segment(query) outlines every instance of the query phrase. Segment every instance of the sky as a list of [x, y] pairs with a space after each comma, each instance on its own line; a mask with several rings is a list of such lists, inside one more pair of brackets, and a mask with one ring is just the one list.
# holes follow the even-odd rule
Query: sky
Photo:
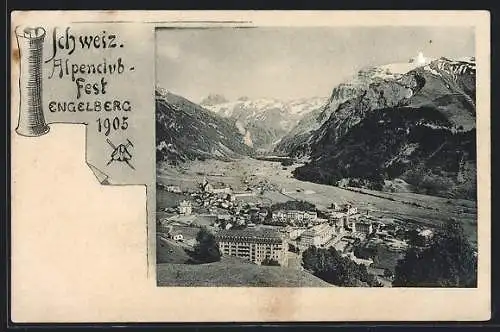
[[251, 98], [273, 98], [288, 100], [309, 97], [329, 97], [333, 88], [355, 74], [360, 69], [367, 66], [406, 62], [420, 51], [427, 57], [437, 57], [444, 56], [452, 58], [475, 55], [474, 29], [469, 27], [293, 27], [182, 29], [157, 29], [156, 34], [156, 82], [158, 86], [196, 102], [200, 101], [210, 94], [221, 94], [231, 101], [243, 96]]

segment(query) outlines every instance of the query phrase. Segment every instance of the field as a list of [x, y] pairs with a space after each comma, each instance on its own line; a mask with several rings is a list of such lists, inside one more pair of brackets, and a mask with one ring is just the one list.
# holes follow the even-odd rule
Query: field
[[223, 257], [220, 262], [196, 265], [178, 264], [157, 264], [157, 278], [158, 286], [182, 286], [184, 287], [195, 286], [205, 287], [210, 286], [225, 287], [231, 286], [254, 287], [335, 287], [308, 273], [293, 268], [289, 268], [270, 266], [261, 266], [233, 257]]
[[293, 199], [308, 201], [323, 209], [327, 208], [333, 201], [340, 204], [349, 202], [358, 208], [361, 213], [368, 213], [374, 217], [394, 219], [421, 224], [430, 227], [436, 227], [453, 217], [462, 222], [466, 233], [472, 242], [477, 243], [477, 207], [475, 202], [461, 199], [450, 199], [410, 193], [391, 193], [366, 190], [360, 190], [356, 188], [343, 188], [301, 181], [291, 177], [292, 166], [284, 169], [280, 163], [244, 158], [244, 159], [228, 162], [214, 160], [206, 161], [195, 161], [181, 168], [170, 167], [157, 170], [158, 181], [167, 184], [196, 187], [198, 181], [202, 181], [204, 175], [210, 182], [221, 181], [231, 186], [236, 190], [242, 190], [247, 186], [258, 187], [260, 181], [266, 181], [274, 186], [275, 190], [265, 190], [263, 194], [251, 199], [269, 203], [282, 202]]

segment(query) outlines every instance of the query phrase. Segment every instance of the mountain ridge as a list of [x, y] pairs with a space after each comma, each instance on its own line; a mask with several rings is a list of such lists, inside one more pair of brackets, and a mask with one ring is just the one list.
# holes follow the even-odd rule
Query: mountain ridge
[[236, 101], [232, 101], [216, 104], [206, 106], [206, 108], [223, 117], [235, 122], [242, 134], [246, 136], [249, 145], [261, 150], [270, 150], [307, 114], [322, 106], [326, 102], [327, 98], [319, 97], [301, 98], [285, 101], [273, 98], [266, 98], [250, 99], [246, 97], [241, 97]]
[[216, 158], [224, 160], [262, 152], [271, 152], [303, 160], [305, 164], [295, 169], [294, 176], [301, 180], [323, 183], [339, 186], [356, 186], [383, 191], [388, 181], [404, 181], [413, 192], [460, 198], [474, 198], [476, 194], [475, 127], [476, 110], [475, 60], [472, 56], [461, 59], [437, 58], [428, 60], [422, 56], [415, 61], [362, 68], [348, 80], [334, 87], [329, 98], [308, 98], [286, 101], [270, 98], [251, 99], [243, 96], [236, 101], [228, 101], [221, 95], [211, 94], [206, 99], [210, 105], [202, 106], [162, 89], [157, 88], [157, 159], [173, 163], [196, 159]]
[[[326, 109], [322, 111], [329, 114], [328, 119], [300, 137], [301, 141], [288, 144], [286, 152], [297, 158], [308, 157], [310, 162], [294, 171], [298, 179], [337, 185], [365, 186], [380, 190], [384, 181], [401, 177], [413, 185], [415, 190], [438, 195], [456, 195], [469, 198], [476, 195], [475, 190], [475, 64], [472, 59], [463, 61], [440, 58], [418, 65], [406, 73], [381, 77], [372, 73], [366, 85], [361, 85], [349, 99], [340, 103], [336, 109]], [[435, 139], [436, 146], [428, 141], [426, 135]], [[433, 185], [433, 180], [438, 188], [422, 188]], [[393, 165], [395, 159], [400, 161]]]
[[217, 158], [222, 160], [236, 158], [243, 155], [251, 155], [253, 150], [244, 143], [244, 138], [239, 132], [235, 125], [205, 109], [201, 106], [161, 88], [157, 88], [155, 93], [156, 105], [156, 156], [157, 162], [165, 162], [169, 164], [178, 164], [189, 160]]

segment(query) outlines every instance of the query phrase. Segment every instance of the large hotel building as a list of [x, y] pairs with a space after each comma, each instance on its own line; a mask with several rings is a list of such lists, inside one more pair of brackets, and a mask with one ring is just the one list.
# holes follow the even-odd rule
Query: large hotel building
[[287, 266], [287, 244], [281, 234], [271, 229], [258, 229], [246, 228], [239, 230], [222, 230], [216, 233], [216, 239], [218, 243], [220, 251], [223, 255], [228, 255], [250, 260], [259, 265], [266, 258], [278, 261], [281, 266]]

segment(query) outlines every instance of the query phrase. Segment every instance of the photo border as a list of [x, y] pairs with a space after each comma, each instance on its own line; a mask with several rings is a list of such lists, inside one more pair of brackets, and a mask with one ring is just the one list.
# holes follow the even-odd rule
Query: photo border
[[[104, 327], [116, 326], [118, 324], [110, 323], [85, 324], [71, 323], [61, 323], [53, 324], [45, 323], [43, 324], [37, 324], [38, 327], [47, 327], [51, 326], [56, 327], [68, 327], [72, 326], [87, 327], [96, 327], [100, 325]], [[8, 316], [8, 323], [9, 327], [23, 328], [28, 327], [34, 327], [35, 325], [28, 323], [15, 323], [14, 326], [10, 320], [10, 315]], [[204, 325], [208, 326], [217, 327], [215, 326], [224, 327], [231, 326], [230, 323], [221, 324], [205, 323], [200, 323], [198, 324], [190, 324], [194, 328], [198, 328]], [[376, 325], [368, 325], [371, 323], [365, 323], [361, 324], [359, 323], [346, 324], [338, 323], [330, 326], [347, 327], [346, 325], [357, 326], [364, 329], [366, 327]], [[12, 222], [9, 217], [10, 211], [8, 211], [9, 204], [7, 204], [7, 211], [6, 211], [9, 222], [6, 226], [6, 230], [7, 244], [10, 244], [10, 223]], [[127, 326], [134, 327], [158, 327], [158, 323], [133, 323]], [[377, 324], [378, 326], [390, 324], [392, 325], [397, 324], [393, 327], [402, 326], [397, 323], [405, 324], [405, 322], [397, 322], [392, 321], [390, 322]], [[6, 181], [6, 203], [8, 198], [10, 201], [10, 190], [9, 181]], [[411, 321], [413, 322], [406, 322], [416, 326], [424, 328], [430, 326], [423, 323]], [[9, 85], [10, 69], [7, 65], [7, 78], [8, 88], [7, 92], [10, 97], [9, 90]], [[275, 322], [276, 323], [265, 322], [264, 325], [273, 325], [278, 324], [281, 326], [290, 326], [285, 323], [281, 323]], [[450, 324], [455, 323], [450, 321], [444, 321], [439, 323], [440, 326], [450, 326]], [[467, 325], [470, 327], [483, 325], [471, 323], [460, 323], [462, 326]], [[311, 325], [307, 323], [297, 322], [295, 326], [300, 326], [305, 327]], [[5, 123], [10, 124], [10, 107], [8, 107], [9, 112], [6, 112], [7, 122]], [[168, 326], [173, 327], [182, 326], [178, 323], [169, 323]], [[255, 325], [255, 323], [247, 323], [239, 325], [250, 327]], [[8, 277], [8, 291], [10, 294], [10, 280]], [[492, 75], [492, 81], [496, 80], [498, 76]], [[10, 178], [10, 173], [8, 168], [6, 176]], [[7, 153], [10, 149], [10, 144], [7, 144]], [[9, 253], [9, 248], [7, 245], [7, 256]], [[496, 93], [491, 95], [496, 99]], [[492, 227], [498, 227], [493, 222]], [[492, 250], [492, 256], [496, 251], [497, 250]], [[492, 112], [492, 116], [496, 116], [495, 112]], [[492, 130], [491, 135], [494, 136], [494, 130]], [[7, 136], [7, 143], [9, 143], [9, 136]], [[312, 326], [319, 327], [318, 323]], [[9, 132], [9, 127], [7, 124], [7, 132]], [[7, 38], [9, 44], [11, 38]], [[497, 309], [493, 305], [492, 310]], [[8, 255], [6, 262], [9, 263]], [[9, 160], [8, 167], [10, 166], [10, 160]], [[492, 62], [492, 67], [494, 66], [494, 62]], [[492, 232], [492, 234], [496, 234], [496, 232]], [[492, 245], [496, 245], [493, 241]], [[491, 124], [494, 125], [494, 120]], [[492, 87], [497, 86], [493, 84]], [[122, 326], [124, 325], [120, 324], [118, 325]], [[492, 313], [492, 315], [497, 316]]]

